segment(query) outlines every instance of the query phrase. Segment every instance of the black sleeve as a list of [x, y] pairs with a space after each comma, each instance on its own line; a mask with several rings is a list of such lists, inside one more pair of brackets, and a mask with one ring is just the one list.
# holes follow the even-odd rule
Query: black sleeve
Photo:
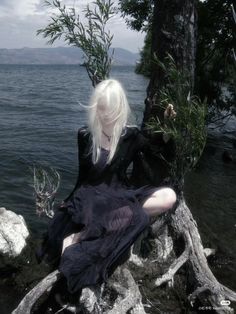
[[81, 184], [85, 179], [87, 171], [85, 169], [83, 163], [83, 157], [87, 143], [88, 139], [88, 131], [87, 127], [83, 127], [78, 130], [77, 138], [78, 154], [78, 173], [76, 182], [74, 187], [69, 196], [64, 199], [64, 202], [68, 201], [71, 197], [75, 191]]
[[165, 179], [168, 168], [165, 158], [167, 157], [166, 153], [166, 149], [172, 146], [172, 141], [165, 143], [163, 139], [163, 134], [161, 133], [155, 134], [153, 137], [149, 138], [143, 135], [140, 130], [137, 130], [137, 134], [136, 138], [137, 144], [137, 148], [135, 156], [133, 162], [133, 176], [137, 178], [137, 185], [150, 184], [155, 186], [162, 184], [163, 180]]
[[163, 151], [162, 135], [161, 133], [156, 136], [155, 139], [148, 138], [142, 134], [140, 130], [138, 130], [137, 137], [136, 137], [138, 148], [138, 152], [142, 152], [143, 154], [155, 157], [159, 156]]

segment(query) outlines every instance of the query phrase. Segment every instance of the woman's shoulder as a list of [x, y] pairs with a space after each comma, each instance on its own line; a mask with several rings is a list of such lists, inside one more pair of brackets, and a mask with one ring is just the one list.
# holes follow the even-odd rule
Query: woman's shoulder
[[78, 131], [77, 135], [77, 139], [80, 144], [84, 143], [88, 143], [86, 142], [88, 141], [90, 136], [89, 129], [87, 126], [83, 126], [79, 128]]
[[141, 130], [136, 126], [128, 126], [127, 129], [128, 134], [128, 138], [130, 138], [130, 140], [135, 141], [135, 142], [138, 147], [142, 147], [148, 144], [148, 140], [143, 134]]
[[83, 126], [79, 128], [78, 131], [78, 135], [79, 137], [83, 137], [89, 134], [89, 130], [87, 126]]
[[129, 135], [133, 135], [135, 136], [139, 134], [140, 132], [139, 128], [137, 126], [133, 125], [127, 125], [126, 128], [126, 134]]

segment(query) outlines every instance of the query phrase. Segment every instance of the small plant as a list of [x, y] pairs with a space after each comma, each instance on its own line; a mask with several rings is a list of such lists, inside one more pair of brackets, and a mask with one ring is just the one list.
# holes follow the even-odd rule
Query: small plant
[[33, 170], [34, 185], [36, 201], [36, 213], [40, 216], [44, 213], [50, 218], [54, 217], [53, 205], [54, 207], [55, 196], [60, 184], [60, 175], [55, 169], [51, 168], [48, 170], [44, 169], [41, 167], [34, 167]]
[[55, 40], [64, 37], [64, 41], [69, 45], [81, 48], [84, 54], [84, 62], [88, 75], [92, 82], [93, 86], [95, 86], [101, 81], [109, 77], [114, 50], [110, 51], [113, 35], [111, 35], [110, 30], [106, 31], [106, 24], [115, 15], [115, 10], [113, 7], [113, 2], [110, 0], [97, 0], [92, 3], [92, 9], [88, 4], [83, 12], [87, 21], [87, 25], [84, 25], [81, 21], [80, 15], [76, 13], [75, 7], [69, 9], [58, 0], [54, 0], [52, 1], [45, 1], [46, 5], [54, 9], [56, 8], [59, 12], [58, 14], [53, 14], [51, 17], [51, 21], [45, 28], [37, 30], [37, 35], [42, 34], [46, 38], [51, 38], [48, 42], [49, 44], [53, 44]]
[[167, 83], [159, 92], [159, 104], [164, 110], [168, 104], [173, 104], [174, 108], [177, 113], [176, 117], [173, 119], [166, 119], [162, 123], [158, 117], [151, 118], [147, 126], [153, 133], [163, 132], [165, 138], [171, 138], [175, 144], [175, 157], [173, 161], [168, 162], [170, 167], [170, 174], [174, 182], [182, 189], [185, 174], [195, 166], [203, 151], [206, 141], [206, 130], [205, 123], [207, 110], [206, 101], [202, 102], [200, 100], [197, 96], [191, 94], [191, 85], [187, 74], [183, 71], [178, 70], [172, 57], [168, 54], [165, 64], [154, 58], [163, 71], [166, 78]]

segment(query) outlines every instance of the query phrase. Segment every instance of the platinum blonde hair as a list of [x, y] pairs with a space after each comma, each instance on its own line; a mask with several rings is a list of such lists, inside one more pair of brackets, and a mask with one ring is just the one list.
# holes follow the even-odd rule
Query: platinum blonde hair
[[131, 112], [125, 92], [120, 82], [114, 79], [108, 79], [99, 83], [95, 88], [93, 93], [91, 97], [89, 106], [87, 106], [88, 112], [88, 125], [90, 132], [92, 136], [92, 148], [91, 146], [93, 164], [97, 162], [99, 158], [101, 153], [102, 133], [102, 125], [101, 116], [98, 112], [101, 108], [104, 112], [104, 116], [109, 122], [114, 124], [113, 131], [111, 137], [111, 144], [110, 151], [108, 156], [107, 163], [110, 163], [115, 153], [119, 139], [122, 134], [127, 123]]

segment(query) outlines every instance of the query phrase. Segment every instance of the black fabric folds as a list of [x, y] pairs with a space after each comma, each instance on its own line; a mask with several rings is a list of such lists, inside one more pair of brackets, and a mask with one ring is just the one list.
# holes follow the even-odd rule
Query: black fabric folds
[[[115, 156], [110, 164], [106, 164], [108, 152], [102, 148], [99, 162], [93, 165], [89, 149], [91, 141], [87, 128], [81, 128], [78, 133], [79, 155], [79, 174], [77, 182], [71, 194], [65, 199], [63, 207], [59, 208], [49, 226], [47, 234], [38, 257], [56, 266], [66, 278], [69, 292], [73, 293], [83, 288], [106, 281], [109, 276], [132, 244], [140, 234], [149, 224], [149, 217], [142, 207], [144, 200], [158, 188], [151, 186], [145, 186], [137, 188], [129, 184], [126, 172], [127, 168], [138, 152], [145, 148], [146, 142], [142, 139], [138, 128], [127, 128], [120, 139]], [[78, 242], [67, 247], [61, 256], [63, 239], [69, 235], [80, 231]]]

